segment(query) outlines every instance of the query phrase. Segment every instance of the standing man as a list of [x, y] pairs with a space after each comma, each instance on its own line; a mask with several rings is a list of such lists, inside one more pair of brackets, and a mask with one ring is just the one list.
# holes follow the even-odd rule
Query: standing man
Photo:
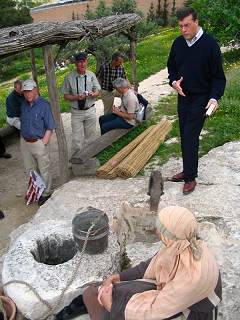
[[21, 89], [22, 85], [22, 81], [18, 80], [17, 79], [14, 83], [14, 90], [10, 93], [6, 99], [6, 107], [7, 119], [7, 123], [11, 126], [13, 126], [20, 130], [20, 118], [19, 120], [20, 114], [20, 107], [22, 103], [24, 100], [24, 96], [22, 95], [22, 91]]
[[114, 97], [119, 97], [118, 91], [114, 90], [113, 81], [118, 78], [122, 78], [126, 79], [126, 74], [123, 66], [124, 58], [123, 54], [117, 52], [113, 54], [112, 59], [110, 63], [106, 63], [101, 65], [99, 70], [97, 73], [97, 77], [101, 85], [101, 98], [103, 102], [104, 106], [104, 114], [109, 113], [111, 112], [114, 102]]
[[22, 85], [22, 89], [25, 100], [22, 104], [20, 117], [21, 125], [21, 149], [25, 167], [28, 174], [29, 175], [30, 170], [36, 170], [41, 176], [46, 186], [44, 191], [38, 202], [40, 206], [45, 203], [45, 202], [51, 195], [52, 178], [50, 172], [49, 144], [53, 131], [55, 128], [55, 124], [49, 103], [48, 101], [38, 95], [38, 90], [35, 81], [31, 80], [25, 80]]
[[94, 73], [87, 70], [87, 54], [81, 51], [75, 58], [76, 70], [72, 72], [65, 78], [61, 89], [65, 99], [66, 100], [71, 102], [71, 114], [72, 136], [72, 154], [80, 150], [85, 146], [94, 140], [96, 136], [96, 116], [95, 101], [99, 94], [100, 89], [101, 89], [98, 81]]
[[175, 39], [172, 46], [167, 63], [169, 75], [169, 84], [175, 89], [178, 94], [178, 112], [181, 140], [181, 144], [183, 163], [183, 171], [173, 176], [172, 181], [178, 182], [184, 180], [183, 193], [187, 194], [195, 190], [198, 167], [198, 160], [199, 138], [204, 122], [206, 112], [210, 105], [214, 113], [218, 108], [218, 101], [222, 96], [224, 92], [226, 81], [222, 66], [221, 55], [220, 49], [215, 39], [203, 31], [198, 22], [196, 10], [187, 7], [179, 10], [177, 14], [178, 22], [182, 35]]

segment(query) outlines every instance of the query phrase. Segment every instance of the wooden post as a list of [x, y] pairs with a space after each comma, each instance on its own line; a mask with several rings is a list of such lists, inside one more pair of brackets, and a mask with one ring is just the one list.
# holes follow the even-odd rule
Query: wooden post
[[38, 88], [38, 78], [36, 65], [35, 60], [35, 55], [34, 50], [32, 47], [30, 50], [30, 58], [31, 62], [32, 76], [33, 79], [36, 83]]
[[54, 118], [56, 123], [56, 132], [58, 144], [59, 156], [60, 181], [61, 185], [69, 180], [68, 168], [68, 153], [67, 144], [62, 121], [60, 110], [59, 98], [56, 83], [56, 79], [54, 67], [54, 62], [52, 50], [52, 45], [47, 45], [43, 47], [43, 52], [45, 69], [48, 88], [49, 99], [53, 113]]
[[130, 49], [131, 67], [131, 72], [132, 82], [136, 91], [138, 91], [137, 73], [136, 58], [136, 53], [137, 39], [135, 30], [133, 30], [129, 35], [130, 45]]

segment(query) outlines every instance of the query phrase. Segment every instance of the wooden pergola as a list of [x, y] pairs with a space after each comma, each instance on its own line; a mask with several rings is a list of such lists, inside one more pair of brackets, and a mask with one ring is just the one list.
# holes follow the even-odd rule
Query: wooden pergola
[[136, 14], [126, 14], [120, 15], [110, 16], [95, 20], [77, 20], [63, 23], [47, 22], [43, 22], [35, 23], [8, 28], [0, 29], [0, 59], [30, 49], [32, 72], [33, 78], [37, 83], [37, 73], [34, 60], [34, 53], [33, 49], [38, 47], [43, 47], [43, 54], [48, 90], [49, 99], [56, 124], [56, 133], [57, 137], [59, 154], [60, 182], [62, 184], [68, 181], [68, 155], [66, 139], [60, 111], [59, 94], [57, 89], [52, 45], [57, 44], [62, 45], [74, 40], [82, 41], [88, 38], [93, 40], [97, 38], [101, 38], [118, 33], [124, 33], [130, 41], [130, 50], [132, 65], [131, 72], [133, 83], [137, 85], [136, 68], [136, 39], [135, 26], [142, 18]]

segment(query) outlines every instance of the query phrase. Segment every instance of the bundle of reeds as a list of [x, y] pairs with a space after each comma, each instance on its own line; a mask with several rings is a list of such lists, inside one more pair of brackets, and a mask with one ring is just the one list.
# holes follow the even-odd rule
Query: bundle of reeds
[[147, 162], [157, 150], [162, 142], [163, 142], [166, 136], [171, 129], [171, 122], [166, 120], [162, 120], [158, 125], [156, 125], [140, 144], [117, 166], [116, 171], [117, 176], [124, 178], [135, 177], [139, 171], [144, 167]]
[[107, 162], [97, 170], [96, 175], [103, 178], [103, 177], [112, 178], [116, 177], [116, 174], [113, 169], [118, 165], [119, 165], [122, 160], [128, 156], [130, 152], [134, 150], [137, 145], [142, 141], [155, 126], [156, 125], [152, 125], [143, 132], [127, 145], [122, 149]]
[[147, 162], [157, 150], [161, 142], [163, 142], [167, 134], [171, 129], [171, 122], [165, 119], [158, 124], [151, 126], [148, 128], [135, 139], [126, 146], [121, 150], [105, 164], [97, 170], [97, 176], [104, 178], [113, 178], [118, 176], [124, 178], [132, 177], [136, 175], [144, 166]]

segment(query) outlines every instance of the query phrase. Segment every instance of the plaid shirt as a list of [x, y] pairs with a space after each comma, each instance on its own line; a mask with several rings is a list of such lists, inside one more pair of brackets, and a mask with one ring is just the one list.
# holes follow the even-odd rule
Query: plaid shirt
[[111, 67], [111, 63], [104, 63], [106, 64], [102, 64], [97, 74], [97, 77], [101, 85], [101, 87], [103, 90], [112, 91], [113, 89], [113, 81], [119, 77], [127, 79], [126, 78], [126, 76], [125, 71], [123, 66], [120, 66], [116, 68]]

